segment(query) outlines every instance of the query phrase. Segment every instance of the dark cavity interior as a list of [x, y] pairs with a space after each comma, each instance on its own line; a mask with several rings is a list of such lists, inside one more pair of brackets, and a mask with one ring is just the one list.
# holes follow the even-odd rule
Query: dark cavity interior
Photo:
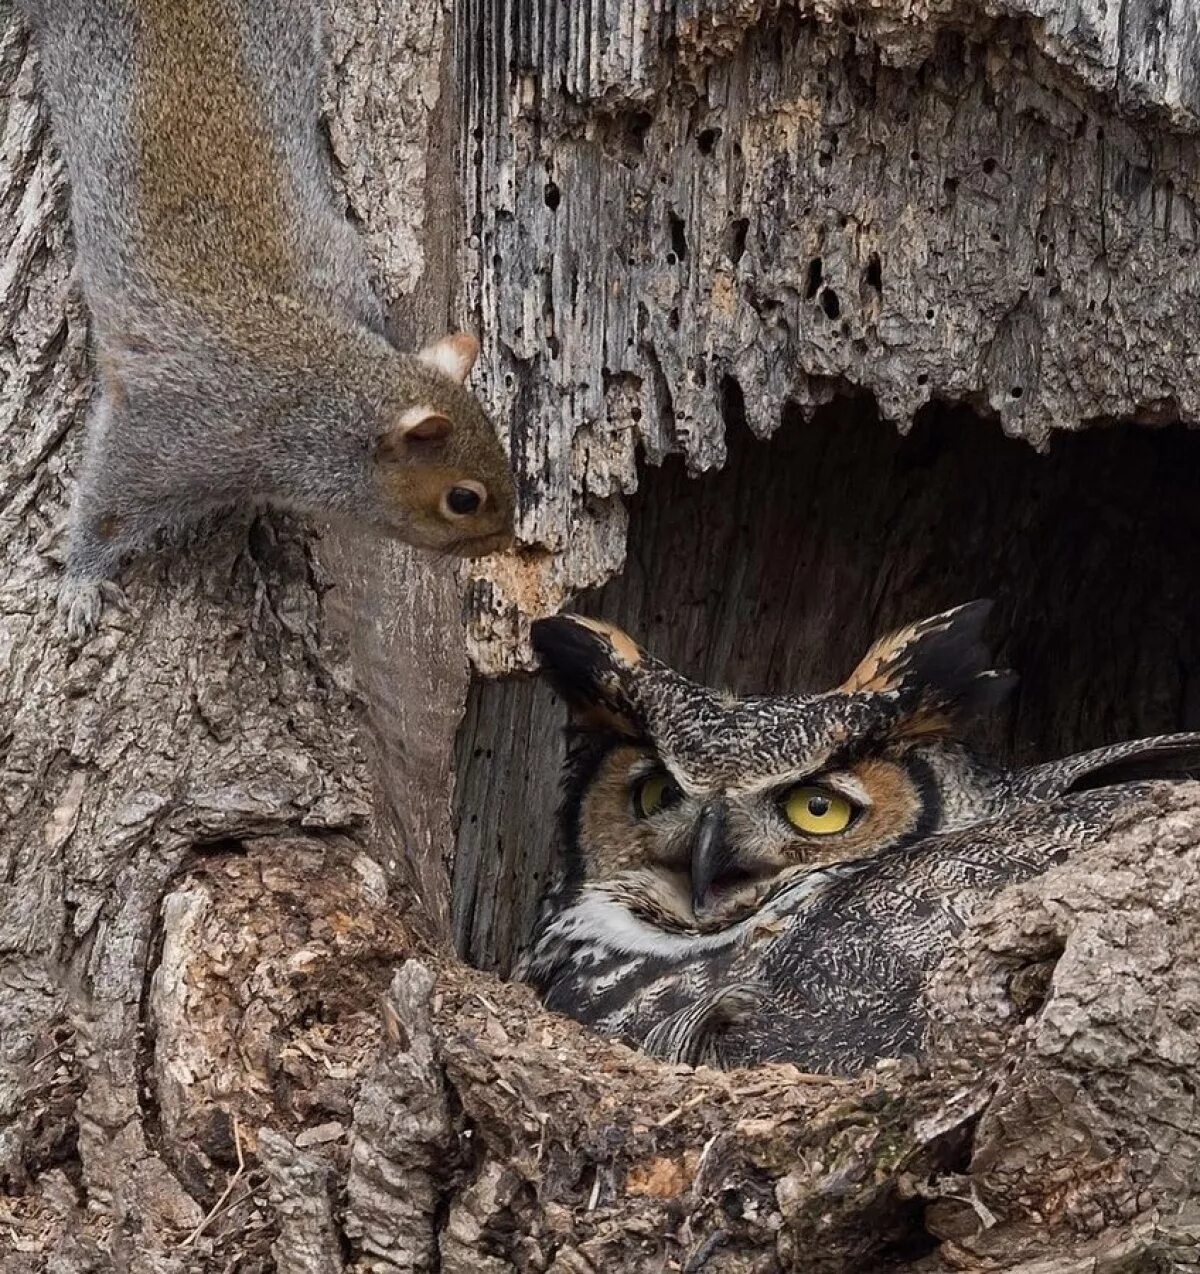
[[[724, 470], [691, 480], [678, 460], [645, 472], [632, 503], [627, 567], [619, 578], [574, 606], [624, 626], [639, 642], [692, 678], [745, 693], [828, 689], [844, 677], [876, 636], [914, 618], [984, 595], [997, 599], [990, 630], [1000, 665], [1016, 668], [1022, 679], [1009, 708], [977, 731], [979, 745], [1006, 760], [1026, 763], [1125, 738], [1200, 726], [1200, 437], [1182, 428], [1109, 427], [1058, 435], [1044, 456], [965, 410], [931, 407], [903, 438], [862, 400], [846, 400], [822, 410], [810, 423], [789, 412], [771, 442], [757, 442], [742, 422], [732, 421]], [[458, 949], [475, 964], [506, 971], [527, 934], [553, 862], [563, 710], [540, 682], [517, 679], [474, 685], [459, 740], [454, 918]]]

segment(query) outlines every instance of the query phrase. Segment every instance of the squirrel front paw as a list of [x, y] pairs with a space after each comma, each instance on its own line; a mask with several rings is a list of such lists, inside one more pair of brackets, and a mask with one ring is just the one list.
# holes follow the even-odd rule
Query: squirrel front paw
[[124, 591], [112, 580], [66, 576], [60, 587], [57, 608], [68, 640], [73, 643], [81, 643], [91, 636], [99, 625], [106, 603], [110, 603], [123, 610], [128, 608]]

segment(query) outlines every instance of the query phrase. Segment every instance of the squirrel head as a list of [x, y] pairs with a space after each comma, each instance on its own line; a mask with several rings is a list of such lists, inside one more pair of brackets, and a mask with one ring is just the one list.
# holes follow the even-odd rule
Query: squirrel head
[[375, 480], [382, 489], [385, 527], [400, 539], [416, 546], [466, 557], [476, 557], [508, 547], [512, 543], [515, 491], [507, 455], [482, 407], [463, 385], [478, 355], [478, 342], [465, 332], [444, 337], [423, 349], [405, 369], [400, 398], [408, 404], [389, 420], [375, 445]]

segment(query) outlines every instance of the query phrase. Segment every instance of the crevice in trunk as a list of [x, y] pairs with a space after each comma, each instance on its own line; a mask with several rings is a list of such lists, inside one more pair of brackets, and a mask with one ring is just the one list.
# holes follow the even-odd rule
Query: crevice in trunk
[[[805, 420], [798, 409], [785, 410], [783, 426], [769, 442], [756, 442], [743, 420], [735, 381], [724, 385], [728, 456], [724, 469], [690, 480], [678, 459], [642, 472], [631, 515], [626, 567], [608, 586], [580, 598], [574, 608], [612, 620], [687, 675], [741, 692], [823, 689], [843, 678], [875, 636], [912, 619], [982, 595], [997, 599], [990, 630], [1001, 662], [1018, 670], [1022, 681], [1009, 709], [979, 731], [979, 743], [1004, 759], [1029, 762], [1116, 740], [1200, 725], [1200, 616], [1192, 592], [1200, 571], [1200, 437], [1183, 428], [1116, 426], [1055, 435], [1044, 456], [965, 409], [930, 405], [905, 438], [879, 419], [869, 398], [843, 398]], [[454, 919], [459, 952], [480, 966], [506, 970], [527, 933], [552, 863], [563, 710], [534, 679], [474, 683], [458, 739]]]

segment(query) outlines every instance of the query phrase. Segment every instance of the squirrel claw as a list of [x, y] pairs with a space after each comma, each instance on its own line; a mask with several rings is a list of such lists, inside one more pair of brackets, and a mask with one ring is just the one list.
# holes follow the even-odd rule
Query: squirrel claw
[[68, 579], [61, 584], [58, 599], [58, 614], [63, 622], [68, 640], [73, 644], [78, 644], [88, 639], [98, 628], [106, 602], [122, 610], [128, 610], [127, 599], [122, 589], [113, 581], [102, 579]]

